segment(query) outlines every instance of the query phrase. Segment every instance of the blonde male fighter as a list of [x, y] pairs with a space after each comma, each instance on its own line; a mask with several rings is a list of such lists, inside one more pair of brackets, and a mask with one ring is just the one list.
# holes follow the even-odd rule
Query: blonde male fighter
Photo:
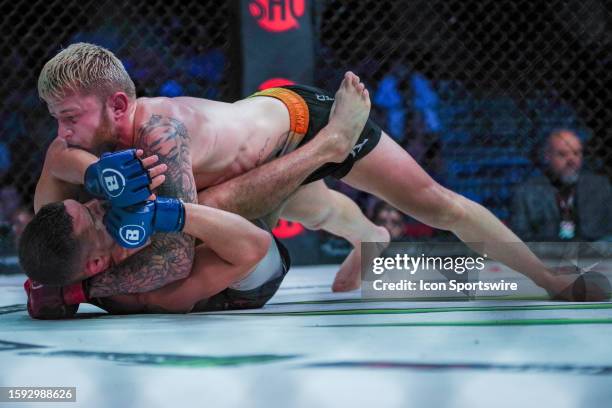
[[[311, 157], [317, 157], [318, 162], [297, 162], [290, 171], [281, 174], [282, 182], [268, 182], [270, 171], [266, 165], [258, 167], [259, 174], [249, 173], [248, 178], [227, 180], [214, 188], [200, 191], [199, 198], [205, 203], [230, 199], [244, 207], [239, 213], [248, 217], [258, 217], [278, 206], [289, 194], [297, 189], [306, 176], [316, 170], [320, 163], [344, 160], [349, 154], [366, 120], [369, 109], [368, 93], [360, 83], [345, 81], [338, 92], [338, 102], [328, 125], [296, 156], [290, 156], [298, 159], [306, 153]], [[108, 111], [96, 109], [86, 103], [95, 104], [99, 97], [91, 96], [84, 105], [68, 105], [55, 109], [50, 105], [51, 113], [58, 117], [58, 137], [50, 146], [35, 196], [35, 209], [39, 209], [43, 204], [78, 195], [79, 184], [84, 184], [84, 175], [99, 159], [81, 148], [96, 152], [109, 146], [109, 138], [113, 133]], [[200, 101], [193, 98], [183, 98], [184, 103], [176, 113], [191, 119], [189, 128], [174, 119], [155, 114], [134, 133], [134, 145], [161, 159], [162, 167], [167, 170], [165, 182], [158, 194], [181, 198], [188, 203], [196, 200], [193, 173], [199, 181], [197, 166], [190, 166], [192, 145], [199, 152], [194, 159], [201, 160], [202, 154], [190, 133], [198, 134], [197, 110], [189, 104]], [[117, 293], [146, 292], [188, 275], [189, 260], [191, 256], [185, 237], [153, 237], [154, 245], [104, 274], [93, 278], [90, 287], [93, 296], [104, 296]], [[324, 228], [348, 239], [355, 245], [359, 240], [388, 241], [388, 233], [370, 222], [363, 216], [356, 205], [346, 197], [325, 187], [320, 181], [315, 188], [304, 189], [292, 198], [287, 206], [309, 228]], [[351, 269], [359, 271], [358, 259], [347, 263]], [[244, 210], [255, 206], [260, 208], [256, 212]], [[151, 267], [156, 261], [162, 273]], [[154, 109], [161, 108], [161, 104], [157, 101]], [[209, 101], [214, 108], [217, 103]], [[233, 206], [232, 211], [241, 210]]]

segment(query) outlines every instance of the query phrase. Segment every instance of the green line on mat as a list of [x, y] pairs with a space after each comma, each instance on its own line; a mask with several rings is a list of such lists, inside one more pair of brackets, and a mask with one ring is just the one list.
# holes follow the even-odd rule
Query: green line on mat
[[465, 302], [466, 300], [473, 301], [485, 301], [489, 300], [498, 301], [551, 301], [550, 297], [546, 295], [535, 295], [531, 296], [513, 295], [506, 295], [504, 296], [477, 296], [472, 298], [446, 297], [421, 297], [387, 298], [370, 298], [334, 299], [303, 301], [281, 302], [274, 302], [275, 305], [291, 305], [314, 304], [326, 304], [351, 303], [391, 302], [406, 301], [441, 302], [439, 301], [450, 302]]
[[215, 315], [238, 315], [242, 316], [246, 315], [267, 316], [311, 316], [334, 315], [355, 315], [378, 314], [410, 314], [433, 313], [461, 312], [480, 311], [513, 311], [536, 310], [574, 310], [597, 309], [612, 309], [612, 303], [593, 303], [589, 304], [565, 304], [543, 305], [519, 305], [515, 306], [511, 305], [495, 306], [452, 306], [425, 308], [393, 308], [377, 309], [373, 308], [367, 309], [352, 309], [332, 310], [310, 311], [271, 312], [235, 313], [215, 313]]
[[340, 328], [344, 327], [348, 328], [363, 327], [419, 327], [423, 326], [428, 327], [468, 326], [511, 326], [534, 325], [563, 325], [586, 324], [612, 324], [612, 319], [608, 318], [594, 318], [590, 319], [586, 318], [573, 319], [569, 318], [558, 318], [554, 319], [520, 319], [498, 320], [459, 321], [439, 322], [424, 322], [402, 323], [377, 323], [325, 325], [310, 326], [312, 327], [325, 328]]

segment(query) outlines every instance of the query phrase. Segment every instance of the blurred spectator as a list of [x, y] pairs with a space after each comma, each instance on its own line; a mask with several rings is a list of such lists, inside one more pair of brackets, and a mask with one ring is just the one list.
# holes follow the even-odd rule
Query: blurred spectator
[[0, 143], [0, 226], [5, 226], [10, 224], [10, 218], [19, 205], [19, 196], [17, 191], [14, 186], [6, 182], [7, 174], [11, 167], [11, 155], [8, 146], [4, 143]]
[[416, 133], [406, 135], [404, 140], [402, 146], [427, 172], [433, 179], [442, 184], [444, 184], [445, 167], [441, 152], [441, 144], [438, 135], [433, 133]]
[[405, 231], [406, 223], [405, 225], [404, 215], [387, 203], [383, 201], [379, 201], [374, 207], [372, 215], [372, 221], [377, 225], [385, 227], [389, 231], [392, 241], [401, 241], [406, 238]]
[[406, 115], [407, 111], [405, 98], [400, 89], [400, 80], [396, 75], [390, 74], [384, 77], [380, 82], [377, 88], [373, 94], [373, 99], [372, 101], [374, 105], [385, 110], [386, 116], [384, 126], [389, 135], [395, 140], [398, 141], [402, 138], [406, 124]]
[[583, 241], [608, 240], [612, 234], [612, 190], [608, 179], [588, 172], [582, 169], [582, 144], [575, 132], [565, 129], [559, 129], [551, 133], [547, 140], [544, 155], [546, 167], [544, 174], [527, 180], [516, 188], [512, 204], [511, 219], [512, 229], [525, 241]]
[[20, 205], [20, 198], [16, 188], [14, 186], [8, 185], [9, 186], [0, 187], [0, 223], [9, 223], [14, 213]]
[[426, 133], [437, 133], [442, 131], [442, 124], [438, 114], [439, 97], [429, 80], [422, 74], [418, 72], [413, 72], [410, 77], [410, 81], [412, 90], [412, 106], [422, 119], [424, 131]]
[[14, 237], [15, 243], [15, 247], [17, 247], [18, 241], [22, 233], [26, 226], [31, 220], [34, 214], [33, 214], [32, 210], [26, 207], [19, 207], [13, 214], [11, 218], [12, 226], [12, 230]]
[[0, 177], [4, 176], [4, 175], [8, 170], [10, 167], [11, 161], [10, 152], [8, 146], [4, 143], [0, 142]]

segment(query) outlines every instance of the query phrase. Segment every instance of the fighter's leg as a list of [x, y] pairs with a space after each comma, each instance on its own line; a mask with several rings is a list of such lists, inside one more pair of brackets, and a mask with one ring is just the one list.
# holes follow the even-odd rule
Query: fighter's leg
[[460, 217], [462, 213], [462, 206], [456, 201], [459, 195], [443, 187], [433, 180], [413, 158], [383, 131], [379, 142], [369, 154], [357, 161], [347, 176], [342, 180], [355, 188], [367, 192], [384, 199], [397, 208], [422, 222], [440, 229], [448, 229], [452, 222]]
[[329, 122], [321, 129], [313, 139], [291, 152], [277, 159], [270, 161], [222, 183], [198, 192], [198, 202], [241, 215], [248, 219], [260, 218], [279, 206], [287, 197], [294, 193], [304, 181], [318, 169], [329, 163], [342, 163], [351, 152], [367, 120], [370, 108], [369, 94], [357, 77], [349, 71], [336, 94], [335, 106]]
[[[351, 171], [343, 180], [353, 187], [373, 194], [385, 200], [405, 213], [435, 228], [451, 231], [465, 243], [483, 243], [489, 246], [486, 250], [489, 256], [530, 277], [540, 286], [549, 287], [555, 284], [549, 272], [540, 260], [523, 244], [519, 238], [506, 227], [492, 214], [482, 206], [440, 185], [431, 178], [411, 156], [383, 132], [379, 143], [372, 152], [364, 157], [355, 164]], [[514, 245], [498, 245], [513, 241]]]
[[321, 229], [346, 239], [352, 244], [354, 248], [345, 260], [337, 273], [332, 287], [332, 291], [346, 291], [359, 288], [360, 280], [361, 241], [372, 242], [389, 243], [389, 234], [385, 228], [377, 226], [367, 219], [356, 204], [350, 199], [344, 195], [327, 187], [322, 180], [320, 180], [304, 186], [291, 196], [282, 211], [282, 217], [291, 220], [301, 222], [306, 228], [314, 230]]

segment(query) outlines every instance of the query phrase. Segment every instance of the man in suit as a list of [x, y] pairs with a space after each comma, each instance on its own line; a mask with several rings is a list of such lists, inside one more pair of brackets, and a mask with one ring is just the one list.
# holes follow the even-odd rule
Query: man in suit
[[543, 175], [533, 177], [522, 183], [516, 188], [512, 205], [512, 228], [524, 241], [588, 241], [609, 240], [612, 236], [612, 191], [608, 178], [583, 171], [582, 143], [573, 131], [566, 129], [552, 131], [547, 140], [544, 156], [547, 166]]

